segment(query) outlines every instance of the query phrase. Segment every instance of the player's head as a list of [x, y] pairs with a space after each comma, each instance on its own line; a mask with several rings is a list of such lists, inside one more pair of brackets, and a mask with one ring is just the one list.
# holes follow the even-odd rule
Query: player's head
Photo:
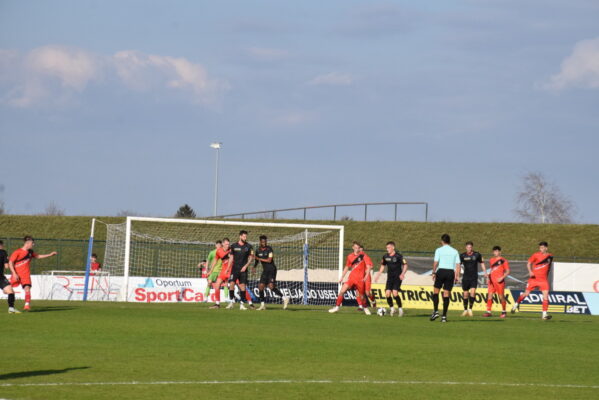
[[230, 246], [230, 242], [229, 238], [226, 238], [226, 237], [222, 239], [222, 246], [224, 250], [228, 250]]
[[545, 241], [541, 241], [539, 244], [539, 251], [543, 252], [544, 253], [548, 251], [548, 243]]
[[451, 243], [451, 239], [449, 235], [448, 234], [444, 234], [441, 236], [441, 240], [443, 244], [445, 244], [449, 245]]
[[0, 241], [0, 249], [3, 249], [4, 247], [4, 243], [1, 239]]
[[97, 258], [97, 254], [96, 253], [92, 253], [91, 257], [91, 261], [94, 262], [96, 262]]
[[265, 247], [267, 244], [267, 240], [268, 240], [266, 235], [261, 235], [259, 238], [260, 242], [260, 246]]
[[469, 254], [470, 253], [473, 251], [473, 242], [471, 241], [469, 241], [465, 243], [466, 250]]
[[495, 257], [499, 257], [501, 254], [502, 249], [501, 248], [500, 246], [494, 246], [492, 250], [493, 250], [493, 253]]
[[216, 250], [217, 249], [218, 249], [222, 247], [222, 242], [221, 240], [217, 240], [215, 243]]
[[26, 235], [23, 239], [24, 243], [24, 247], [25, 249], [29, 249], [33, 248], [35, 243], [33, 237], [29, 235]]
[[392, 253], [395, 249], [395, 242], [391, 241], [390, 241], [386, 243], [386, 248], [388, 253]]
[[240, 241], [246, 242], [247, 240], [248, 231], [242, 230], [239, 233], [239, 237]]
[[357, 253], [356, 254], [360, 252], [362, 247], [360, 243], [356, 241], [354, 241], [352, 245], [352, 250], [353, 248], [354, 253]]

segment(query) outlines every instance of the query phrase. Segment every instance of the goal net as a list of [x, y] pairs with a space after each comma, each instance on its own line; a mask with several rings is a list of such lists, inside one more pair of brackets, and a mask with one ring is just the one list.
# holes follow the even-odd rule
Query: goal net
[[[128, 217], [125, 223], [108, 225], [103, 269], [110, 277], [112, 287], [119, 286], [118, 300], [147, 302], [160, 301], [210, 301], [214, 299], [213, 292], [205, 299], [206, 279], [202, 279], [202, 271], [197, 267], [201, 261], [206, 260], [216, 241], [228, 237], [232, 244], [237, 241], [241, 230], [248, 231], [248, 241], [256, 251], [259, 246], [259, 235], [266, 235], [274, 253], [274, 261], [276, 265], [278, 286], [285, 295], [291, 298], [290, 304], [329, 305], [334, 303], [338, 289], [338, 280], [343, 267], [343, 226], [204, 220], [193, 220], [137, 217]], [[251, 263], [248, 288], [254, 297], [258, 298], [258, 284], [262, 270], [261, 264]], [[265, 292], [266, 302], [282, 302], [280, 298], [267, 288]]]

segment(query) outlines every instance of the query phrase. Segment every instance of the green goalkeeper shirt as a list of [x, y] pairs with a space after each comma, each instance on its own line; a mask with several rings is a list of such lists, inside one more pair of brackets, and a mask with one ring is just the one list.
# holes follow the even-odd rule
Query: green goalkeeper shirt
[[[208, 270], [209, 270], [216, 255], [216, 248], [209, 253], [209, 254], [207, 258], [207, 264]], [[216, 263], [213, 271], [212, 274], [216, 274], [220, 273], [222, 266], [222, 261], [220, 258]]]

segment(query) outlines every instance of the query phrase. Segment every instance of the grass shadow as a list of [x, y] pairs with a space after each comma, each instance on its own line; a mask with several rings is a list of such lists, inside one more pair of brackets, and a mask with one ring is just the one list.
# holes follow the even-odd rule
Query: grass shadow
[[33, 313], [48, 312], [63, 311], [67, 311], [76, 309], [79, 307], [71, 306], [50, 306], [42, 307], [44, 306], [40, 307], [36, 307], [29, 311], [27, 312]]
[[0, 374], [0, 380], [16, 379], [21, 378], [59, 374], [64, 373], [75, 370], [81, 370], [91, 368], [86, 366], [84, 367], [76, 367], [60, 369], [39, 370], [16, 372], [4, 374]]

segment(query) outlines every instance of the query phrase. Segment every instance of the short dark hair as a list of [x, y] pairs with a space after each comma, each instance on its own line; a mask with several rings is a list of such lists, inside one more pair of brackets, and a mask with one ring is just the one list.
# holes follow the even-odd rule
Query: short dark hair
[[444, 243], [449, 244], [450, 244], [451, 240], [450, 236], [447, 234], [443, 234], [441, 237], [441, 239]]
[[92, 257], [97, 258], [97, 254], [96, 253], [92, 253], [91, 256]]
[[363, 247], [362, 246], [359, 242], [355, 241], [354, 242], [353, 240], [352, 245], [358, 245], [359, 247]]
[[33, 237], [29, 235], [25, 235], [27, 236], [24, 236], [23, 241], [25, 242], [30, 241], [34, 241]]
[[472, 241], [468, 241], [464, 244], [467, 246], [469, 245], [474, 246], [474, 243]]
[[389, 241], [385, 244], [387, 245], [391, 245], [395, 246], [395, 242], [393, 241]]
[[259, 238], [261, 240], [267, 240], [267, 236], [265, 235], [260, 235]]
[[0, 245], [3, 245], [4, 243], [1, 239], [0, 241]]
[[249, 233], [245, 230], [241, 230], [239, 233], [239, 237], [240, 236], [245, 234], [246, 235]]
[[230, 242], [230, 239], [227, 237], [226, 237], [222, 239], [222, 242], [226, 242], [224, 241]]
[[500, 246], [494, 246], [493, 249], [493, 251], [498, 250], [496, 251], [500, 251], [502, 250]]
[[220, 240], [218, 240], [214, 243], [217, 244], [222, 244], [222, 241]]
[[548, 243], [545, 241], [541, 241], [539, 244], [539, 246], [543, 246], [548, 247]]

